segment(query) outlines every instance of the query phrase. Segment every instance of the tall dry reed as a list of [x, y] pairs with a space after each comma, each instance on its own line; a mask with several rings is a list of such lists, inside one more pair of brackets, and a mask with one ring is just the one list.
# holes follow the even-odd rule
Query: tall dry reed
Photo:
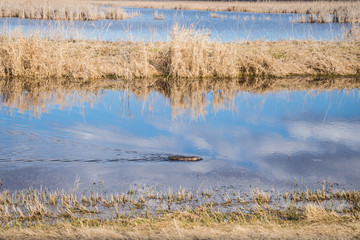
[[28, 0], [2, 0], [0, 3], [0, 17], [11, 17], [35, 19], [67, 20], [83, 20], [114, 19], [125, 19], [133, 16], [136, 13], [127, 13], [121, 8], [116, 7], [104, 8], [91, 4], [87, 4], [82, 1], [73, 1], [67, 0], [63, 1], [57, 0], [36, 0], [32, 1]]
[[168, 42], [108, 42], [84, 40], [69, 40], [57, 38], [53, 39], [41, 38], [36, 35], [25, 37], [19, 32], [0, 36], [0, 76], [17, 76], [39, 78], [64, 77], [78, 79], [92, 79], [108, 77], [123, 78], [128, 79], [142, 77], [165, 76], [173, 78], [232, 78], [242, 76], [271, 76], [282, 77], [294, 75], [360, 75], [360, 42], [357, 38], [339, 42], [323, 41], [286, 41], [268, 42], [264, 41], [223, 43], [210, 41], [209, 32], [192, 29], [187, 29], [175, 26]]

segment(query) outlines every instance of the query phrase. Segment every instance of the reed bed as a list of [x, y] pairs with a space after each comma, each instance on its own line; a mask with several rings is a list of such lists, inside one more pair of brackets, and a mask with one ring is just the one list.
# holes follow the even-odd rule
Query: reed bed
[[[68, 20], [87, 20], [110, 19], [125, 19], [140, 14], [136, 12], [130, 13], [126, 13], [121, 7], [153, 8], [160, 9], [200, 10], [212, 11], [250, 12], [271, 13], [283, 13], [308, 14], [298, 18], [298, 22], [319, 23], [339, 22], [348, 23], [360, 22], [360, 1], [338, 2], [319, 1], [309, 2], [279, 2], [275, 1], [265, 2], [217, 2], [195, 1], [117, 1], [95, 0], [90, 1], [80, 0], [70, 1], [50, 0], [52, 1], [40, 0], [33, 1], [25, 0], [4, 0], [0, 2], [0, 17], [13, 17], [37, 19]], [[222, 14], [212, 13], [210, 16], [217, 14], [220, 16], [227, 16]], [[103, 5], [111, 6], [104, 9]]]
[[[100, 81], [79, 81], [64, 79], [35, 79], [22, 78], [0, 79], [0, 107], [5, 106], [8, 112], [17, 111], [22, 113], [27, 112], [32, 116], [39, 117], [54, 105], [60, 106], [61, 109], [71, 109], [73, 103], [77, 102], [94, 104], [102, 100], [102, 90], [107, 89], [127, 91], [144, 103], [143, 108], [150, 107], [145, 104], [153, 101], [152, 97], [154, 92], [158, 93], [165, 97], [170, 103], [172, 118], [184, 116], [194, 119], [205, 117], [209, 110], [216, 112], [223, 109], [232, 110], [236, 110], [236, 106], [234, 102], [235, 97], [244, 92], [250, 92], [259, 94], [268, 92], [287, 91], [291, 90], [296, 91], [326, 91], [342, 89], [360, 89], [360, 83], [359, 78], [302, 78], [293, 77], [280, 79], [272, 78], [247, 78], [227, 80], [219, 79], [186, 80], [152, 79], [141, 79], [116, 81], [104, 79]], [[211, 103], [206, 97], [207, 94], [212, 94], [212, 99]]]
[[[121, 231], [125, 235], [135, 231], [139, 234], [135, 236], [148, 239], [148, 232], [152, 233], [154, 237], [163, 235], [164, 231], [171, 233], [166, 239], [178, 239], [179, 233], [188, 231], [197, 236], [208, 236], [212, 239], [216, 239], [219, 235], [237, 238], [245, 234], [246, 238], [273, 236], [277, 237], [282, 236], [283, 232], [299, 237], [299, 233], [306, 238], [355, 237], [360, 233], [359, 220], [360, 215], [359, 200], [360, 192], [353, 190], [322, 189], [304, 190], [296, 189], [281, 193], [274, 190], [264, 191], [258, 188], [253, 189], [249, 192], [243, 192], [235, 189], [231, 190], [215, 189], [190, 189], [162, 190], [156, 187], [145, 187], [140, 185], [123, 192], [102, 194], [94, 191], [79, 194], [76, 189], [52, 191], [45, 188], [35, 189], [27, 189], [11, 192], [4, 190], [0, 192], [0, 224], [2, 228], [0, 237], [19, 237], [31, 232], [39, 234], [50, 234], [49, 229], [57, 234], [66, 226], [71, 229], [66, 233], [69, 238], [80, 237], [76, 234], [81, 228], [91, 232], [99, 228], [105, 231], [97, 234], [109, 234], [106, 229], [112, 233]], [[215, 228], [218, 232], [214, 237], [198, 230]], [[256, 227], [266, 228], [256, 234], [246, 231]], [[278, 231], [275, 235], [269, 235], [274, 229]], [[86, 237], [95, 237], [91, 233]], [[65, 237], [61, 234], [55, 238]], [[187, 235], [180, 235], [180, 239]]]
[[[18, 32], [12, 34], [0, 35], [0, 77], [18, 77], [41, 78], [64, 77], [71, 79], [97, 79], [107, 77], [127, 79], [163, 76], [170, 78], [234, 78], [244, 76], [264, 76], [283, 77], [295, 75], [307, 76], [332, 75], [360, 75], [360, 42], [354, 31], [348, 33], [347, 39], [341, 42], [329, 41], [285, 41], [269, 42], [265, 41], [224, 43], [210, 41], [209, 32], [183, 28], [175, 26], [168, 41], [164, 42], [109, 42], [85, 40], [69, 40], [58, 38], [40, 38], [35, 34], [29, 37], [24, 36]], [[359, 26], [355, 25], [354, 29]]]
[[278, 13], [310, 14], [311, 15], [307, 18], [309, 23], [314, 22], [346, 22], [351, 23], [360, 21], [360, 1], [278, 1], [250, 2], [231, 2], [187, 1], [123, 1], [93, 0], [87, 2], [103, 5], [144, 8], [168, 9], [187, 10], [221, 11], [240, 12]]
[[137, 15], [137, 12], [129, 13], [125, 12], [123, 9], [118, 7], [102, 8], [92, 4], [87, 4], [81, 1], [71, 1], [67, 0], [63, 1], [57, 0], [52, 0], [48, 1], [44, 0], [37, 0], [33, 1], [27, 0], [2, 0], [0, 3], [0, 17], [4, 18], [7, 17], [11, 17], [35, 19], [66, 20], [92, 21], [102, 19], [126, 19]]

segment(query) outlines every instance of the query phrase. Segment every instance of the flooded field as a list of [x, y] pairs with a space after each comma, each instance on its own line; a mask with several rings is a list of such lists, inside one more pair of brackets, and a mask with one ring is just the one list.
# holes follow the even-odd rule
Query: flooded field
[[[12, 18], [0, 18], [0, 25], [5, 25], [7, 31], [17, 28], [21, 28], [25, 33], [30, 33], [37, 32], [41, 35], [56, 34], [64, 35], [69, 38], [95, 39], [99, 40], [112, 41], [122, 40], [131, 41], [164, 41], [168, 40], [172, 29], [175, 23], [185, 28], [194, 28], [198, 30], [203, 30], [209, 33], [213, 41], [230, 42], [248, 40], [269, 40], [273, 41], [282, 40], [341, 40], [344, 34], [345, 29], [351, 28], [351, 23], [298, 23], [298, 20], [308, 16], [303, 14], [281, 14], [259, 13], [233, 12], [215, 12], [191, 10], [142, 9], [140, 8], [124, 8], [130, 15], [134, 15], [134, 17], [122, 20], [74, 21], [70, 22], [66, 21], [39, 20]], [[60, 28], [56, 25], [60, 23]]]
[[[260, 185], [266, 189], [290, 189], [295, 186], [303, 189], [321, 187], [324, 180], [342, 189], [359, 189], [359, 177], [358, 172], [360, 151], [359, 130], [360, 99], [358, 90], [359, 79], [330, 79], [216, 80], [186, 80], [169, 82], [165, 80], [104, 81], [97, 83], [31, 81], [16, 79], [1, 79], [0, 84], [1, 101], [0, 130], [0, 174], [4, 189], [12, 190], [44, 186], [50, 189], [70, 189], [76, 179], [80, 177], [80, 188], [85, 191], [100, 182], [102, 191], [119, 191], [138, 184], [163, 187], [212, 188], [231, 185], [243, 190]], [[204, 160], [197, 162], [171, 162], [168, 157], [176, 154], [201, 156]]]
[[127, 2], [99, 1], [4, 1], [0, 5], [0, 123], [0, 239], [31, 237], [35, 238], [168, 239], [235, 239], [274, 238], [339, 239], [360, 236], [360, 138], [360, 41], [357, 2], [342, 5], [336, 2], [292, 3], [253, 3], [219, 2], [210, 6], [206, 3], [152, 2], [131, 3], [123, 9]]

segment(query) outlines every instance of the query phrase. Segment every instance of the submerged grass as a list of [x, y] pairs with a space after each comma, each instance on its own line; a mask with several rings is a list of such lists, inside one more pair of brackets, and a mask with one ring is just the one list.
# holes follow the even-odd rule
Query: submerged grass
[[131, 239], [153, 239], [161, 238], [172, 239], [197, 238], [216, 239], [220, 237], [238, 239], [259, 238], [300, 237], [308, 239], [343, 238], [360, 236], [360, 218], [359, 192], [354, 190], [342, 191], [334, 189], [301, 190], [297, 189], [287, 192], [281, 193], [274, 191], [267, 192], [257, 189], [250, 194], [239, 191], [228, 191], [216, 189], [190, 190], [183, 189], [162, 191], [154, 187], [135, 187], [121, 193], [109, 193], [105, 195], [94, 192], [79, 194], [75, 190], [65, 191], [50, 191], [45, 188], [37, 189], [28, 189], [12, 192], [3, 190], [0, 194], [0, 224], [2, 228], [0, 238], [20, 238], [30, 234], [32, 238], [50, 237], [55, 238], [80, 238], [112, 237]]
[[188, 10], [220, 11], [239, 12], [279, 13], [310, 14], [307, 18], [309, 23], [314, 22], [346, 22], [351, 23], [360, 21], [360, 1], [259, 1], [261, 2], [253, 1], [230, 1], [226, 2], [222, 1], [159, 1], [125, 1], [121, 0], [117, 1], [99, 0], [90, 0], [89, 2], [101, 5], [106, 5], [127, 7], [148, 8], [165, 9]]
[[164, 76], [174, 78], [233, 78], [241, 76], [268, 76], [283, 77], [295, 75], [360, 75], [360, 42], [355, 30], [359, 27], [355, 24], [354, 31], [346, 33], [346, 40], [340, 42], [328, 41], [284, 41], [270, 42], [266, 41], [223, 43], [210, 41], [209, 32], [182, 28], [176, 25], [173, 29], [169, 41], [165, 42], [110, 42], [86, 40], [69, 40], [58, 38], [40, 38], [35, 34], [29, 37], [17, 32], [0, 36], [0, 76], [11, 76], [38, 78], [65, 77], [75, 79], [96, 79], [110, 76], [125, 79]]

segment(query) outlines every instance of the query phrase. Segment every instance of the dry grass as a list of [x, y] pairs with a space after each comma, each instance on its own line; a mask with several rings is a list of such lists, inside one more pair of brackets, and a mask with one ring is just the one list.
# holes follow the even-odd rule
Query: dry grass
[[[235, 110], [236, 106], [234, 102], [235, 97], [242, 92], [262, 93], [267, 92], [290, 90], [312, 91], [311, 90], [321, 91], [341, 89], [351, 89], [360, 88], [360, 81], [356, 78], [324, 78], [320, 79], [306, 78], [293, 78], [280, 79], [249, 78], [228, 80], [218, 79], [186, 80], [152, 79], [140, 79], [121, 81], [105, 80], [105, 79], [93, 81], [78, 81], [66, 79], [32, 79], [24, 78], [0, 79], [0, 83], [1, 105], [9, 107], [9, 111], [18, 111], [22, 113], [27, 110], [32, 116], [39, 117], [42, 113], [46, 113], [51, 106], [56, 105], [63, 109], [67, 108], [71, 109], [73, 102], [90, 103], [95, 103], [101, 100], [102, 95], [101, 91], [105, 89], [125, 90], [133, 94], [145, 104], [153, 101], [151, 93], [156, 91], [164, 96], [169, 101], [171, 108], [171, 114], [173, 118], [185, 115], [191, 118], [196, 119], [200, 117], [205, 117], [211, 105], [213, 113], [222, 109]], [[212, 101], [209, 102], [205, 95], [209, 93], [213, 94]]]
[[154, 15], [154, 19], [157, 20], [163, 20], [164, 18], [164, 14], [163, 13], [159, 14], [158, 11], [155, 11]]
[[[107, 5], [127, 7], [147, 8], [166, 9], [191, 10], [220, 11], [243, 12], [277, 13], [285, 13], [312, 14], [309, 18], [308, 22], [314, 21], [315, 22], [326, 22], [331, 20], [331, 22], [360, 22], [360, 1], [309, 1], [277, 1], [255, 2], [219, 2], [197, 1], [127, 1], [117, 0], [113, 1], [105, 0], [90, 0], [89, 2], [101, 5]], [[331, 18], [327, 17], [331, 14]]]
[[297, 20], [298, 23], [330, 23], [334, 22], [347, 23], [353, 23], [360, 22], [360, 10], [357, 6], [353, 5], [353, 6], [349, 5], [351, 6], [341, 6], [333, 10], [330, 10], [326, 8], [318, 11], [317, 13], [311, 13], [307, 16], [303, 15], [298, 17]]
[[211, 13], [208, 15], [212, 18], [220, 18], [223, 19], [228, 17], [226, 16], [228, 15], [215, 13]]
[[106, 8], [101, 8], [95, 5], [86, 3], [82, 1], [73, 1], [67, 0], [63, 1], [57, 0], [52, 0], [48, 1], [44, 0], [37, 0], [33, 1], [27, 0], [2, 0], [0, 3], [0, 17], [12, 17], [36, 19], [66, 20], [80, 20], [85, 21], [103, 19], [124, 19], [132, 17], [137, 13], [127, 13], [121, 8], [116, 7]]
[[269, 42], [263, 41], [226, 43], [212, 42], [208, 32], [174, 26], [169, 42], [108, 42], [84, 40], [66, 40], [59, 38], [51, 39], [41, 38], [36, 35], [27, 38], [20, 33], [15, 33], [8, 35], [0, 35], [0, 76], [12, 76], [39, 78], [64, 77], [75, 79], [94, 79], [106, 77], [113, 77], [127, 79], [142, 77], [166, 76], [173, 78], [233, 78], [241, 76], [271, 76], [282, 77], [296, 75], [360, 75], [360, 42], [357, 37], [341, 42], [323, 41], [285, 41]]
[[135, 226], [124, 228], [115, 225], [90, 227], [86, 226], [74, 226], [70, 224], [59, 224], [55, 226], [41, 226], [29, 228], [13, 229], [15, 228], [7, 229], [0, 233], [0, 238], [11, 239], [107, 239], [157, 239], [161, 240], [180, 239], [271, 239], [305, 239], [309, 240], [314, 239], [357, 239], [360, 233], [358, 222], [350, 223], [341, 223], [328, 224], [322, 223], [318, 224], [298, 226], [281, 226], [270, 224], [215, 224], [208, 226], [196, 225], [192, 227], [188, 227], [183, 221], [169, 219], [157, 224], [150, 226], [142, 221]]
[[[289, 193], [264, 192], [258, 189], [254, 191], [254, 195], [249, 196], [245, 193], [235, 190], [228, 192], [224, 190], [186, 190], [181, 188], [176, 191], [169, 190], [165, 191], [152, 187], [145, 188], [140, 186], [121, 193], [109, 193], [105, 195], [94, 192], [86, 194], [77, 194], [76, 190], [64, 191], [50, 191], [46, 189], [29, 189], [12, 192], [4, 191], [0, 192], [0, 222], [2, 229], [0, 233], [0, 238], [18, 239], [26, 236], [34, 239], [47, 238], [99, 238], [136, 239], [214, 239], [223, 238], [230, 239], [297, 238], [312, 239], [351, 238], [358, 237], [360, 233], [359, 214], [359, 199], [360, 193], [356, 191], [320, 190], [294, 190]], [[299, 197], [289, 199], [288, 195]]]
[[345, 41], [359, 41], [360, 39], [360, 25], [358, 24], [353, 24], [351, 29], [344, 29], [343, 27], [342, 35], [342, 39]]
[[[204, 10], [209, 11], [255, 12], [268, 13], [286, 13], [309, 14], [308, 16], [301, 16], [297, 18], [299, 22], [319, 23], [338, 22], [343, 22], [352, 23], [360, 21], [360, 1], [338, 2], [317, 1], [311, 2], [278, 2], [274, 1], [266, 2], [217, 2], [195, 1], [119, 1], [97, 0], [88, 1], [84, 0], [67, 1], [53, 0], [49, 1], [43, 0], [29, 1], [31, 0], [4, 0], [0, 2], [0, 17], [13, 17], [39, 19], [72, 20], [122, 19], [125, 19], [138, 14], [135, 13], [129, 14], [119, 7], [155, 8], [160, 9]], [[212, 13], [210, 17], [227, 16], [222, 14]], [[108, 5], [113, 7], [107, 8], [97, 7], [100, 5]], [[162, 18], [154, 18], [158, 20]]]

